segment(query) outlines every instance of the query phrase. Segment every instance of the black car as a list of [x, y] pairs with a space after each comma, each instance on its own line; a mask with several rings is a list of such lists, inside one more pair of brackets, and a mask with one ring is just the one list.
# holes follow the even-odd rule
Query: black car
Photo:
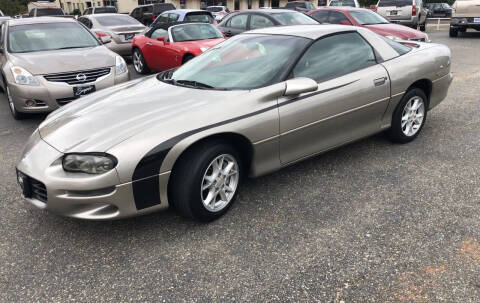
[[316, 20], [302, 13], [290, 10], [282, 9], [261, 9], [257, 10], [250, 10], [231, 14], [225, 17], [218, 26], [218, 27], [224, 34], [227, 37], [233, 36], [241, 33], [245, 31], [269, 27], [284, 25], [319, 24]]
[[452, 15], [452, 9], [449, 4], [445, 3], [427, 3], [426, 5], [429, 11], [428, 12], [428, 16], [431, 17], [441, 17], [450, 18]]
[[314, 5], [311, 3], [307, 1], [293, 1], [286, 3], [286, 4], [284, 8], [286, 9], [293, 10], [301, 12], [306, 13], [310, 11], [315, 9]]
[[154, 3], [156, 4], [141, 5], [135, 8], [129, 15], [134, 18], [143, 24], [148, 26], [163, 12], [176, 9], [174, 5], [170, 3]]

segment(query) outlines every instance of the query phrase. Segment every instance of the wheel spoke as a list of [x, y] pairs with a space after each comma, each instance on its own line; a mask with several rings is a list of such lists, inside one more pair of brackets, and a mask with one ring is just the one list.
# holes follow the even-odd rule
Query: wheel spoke
[[236, 163], [230, 162], [226, 162], [228, 163], [226, 167], [225, 167], [222, 172], [224, 174], [222, 175], [229, 176], [232, 169], [235, 164]]
[[228, 200], [227, 196], [224, 190], [225, 189], [221, 189], [219, 192], [221, 200], [227, 202]]

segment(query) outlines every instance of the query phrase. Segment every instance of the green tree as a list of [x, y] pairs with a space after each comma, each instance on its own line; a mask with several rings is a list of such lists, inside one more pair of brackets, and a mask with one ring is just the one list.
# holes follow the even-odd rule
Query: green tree
[[13, 16], [27, 11], [27, 9], [26, 5], [16, 0], [1, 0], [0, 3], [0, 10], [6, 15]]

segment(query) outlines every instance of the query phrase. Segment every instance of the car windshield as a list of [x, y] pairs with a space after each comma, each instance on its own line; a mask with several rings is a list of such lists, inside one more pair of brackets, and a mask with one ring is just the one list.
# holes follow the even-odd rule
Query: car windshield
[[337, 7], [344, 6], [355, 7], [355, 2], [350, 0], [332, 0], [329, 6], [339, 6]]
[[271, 16], [272, 17], [281, 24], [284, 25], [294, 25], [313, 24], [317, 24], [319, 23], [312, 18], [302, 13], [294, 12], [283, 12], [281, 13], [272, 13]]
[[171, 28], [172, 38], [174, 42], [192, 41], [199, 40], [212, 39], [223, 38], [222, 33], [214, 26], [210, 24], [184, 24], [186, 25], [175, 26]]
[[374, 12], [367, 10], [363, 10], [361, 11], [350, 11], [350, 15], [356, 20], [356, 22], [362, 25], [383, 24], [388, 24], [389, 22], [384, 18], [378, 14]]
[[222, 7], [207, 7], [206, 10], [210, 12], [219, 12], [223, 10]]
[[143, 25], [135, 19], [127, 15], [117, 14], [119, 15], [116, 15], [98, 16], [94, 17], [100, 25], [105, 26], [111, 26], [130, 25]]
[[378, 2], [378, 6], [381, 7], [392, 7], [390, 6], [399, 7], [410, 6], [413, 4], [412, 0], [381, 0]]
[[95, 8], [94, 12], [96, 13], [94, 14], [107, 13], [115, 13], [118, 11], [113, 7], [97, 7], [98, 8]]
[[297, 58], [302, 51], [311, 40], [306, 38], [280, 35], [259, 35], [247, 34], [233, 37], [189, 61], [173, 72], [169, 78], [162, 81], [169, 81], [173, 84], [181, 85], [185, 83], [192, 87], [228, 90], [247, 90], [266, 86], [280, 81], [287, 69]]
[[57, 8], [44, 8], [42, 9], [37, 9], [36, 16], [45, 16], [60, 15], [64, 15], [63, 11], [61, 9]]
[[87, 29], [75, 22], [62, 22], [60, 23], [41, 23], [24, 25], [10, 26], [8, 33], [8, 48], [10, 53], [20, 53], [42, 51], [62, 49], [93, 47], [100, 45], [96, 39]]

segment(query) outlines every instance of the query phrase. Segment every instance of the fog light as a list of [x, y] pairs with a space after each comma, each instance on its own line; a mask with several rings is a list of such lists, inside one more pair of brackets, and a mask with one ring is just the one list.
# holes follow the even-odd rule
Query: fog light
[[35, 106], [36, 102], [33, 100], [27, 100], [25, 103], [27, 107], [31, 107]]

